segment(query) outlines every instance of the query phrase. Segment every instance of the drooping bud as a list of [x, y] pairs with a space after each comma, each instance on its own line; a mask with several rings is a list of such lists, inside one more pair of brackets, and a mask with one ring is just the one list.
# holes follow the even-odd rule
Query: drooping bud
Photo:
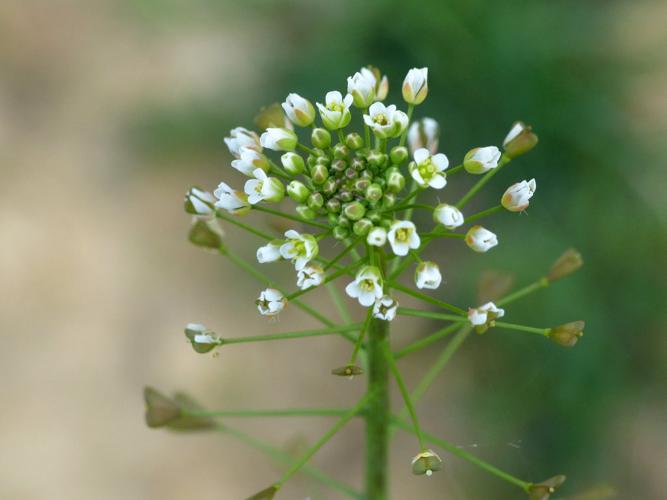
[[306, 201], [311, 193], [305, 184], [297, 180], [292, 180], [287, 186], [287, 193], [289, 197], [298, 203], [302, 203]]
[[530, 485], [528, 489], [529, 500], [549, 500], [550, 496], [566, 481], [566, 475], [558, 475], [539, 483]]
[[192, 225], [188, 235], [188, 240], [194, 245], [205, 248], [220, 249], [222, 245], [222, 238], [224, 234], [222, 229], [216, 219], [202, 219], [194, 216]]
[[364, 372], [362, 368], [356, 365], [346, 365], [341, 367], [330, 370], [333, 375], [351, 378], [355, 377], [354, 376], [363, 374]]
[[278, 490], [278, 486], [273, 485], [261, 491], [252, 496], [247, 498], [246, 500], [272, 500], [275, 496]]
[[486, 147], [479, 147], [471, 149], [464, 157], [464, 167], [467, 172], [473, 174], [483, 174], [497, 167], [502, 154], [498, 148], [494, 146], [490, 146]]
[[316, 128], [312, 131], [311, 138], [311, 142], [313, 146], [317, 148], [324, 149], [328, 148], [331, 144], [331, 134], [326, 129], [320, 128]]
[[433, 473], [442, 469], [442, 461], [438, 455], [434, 451], [429, 449], [422, 452], [415, 456], [412, 461], [412, 470], [413, 474], [431, 476]]
[[283, 310], [287, 303], [287, 300], [283, 294], [283, 293], [276, 289], [268, 288], [261, 292], [256, 302], [258, 310], [263, 316], [273, 316], [278, 314]]
[[406, 147], [402, 146], [394, 146], [390, 151], [390, 158], [393, 165], [399, 165], [403, 163], [408, 157], [408, 151]]
[[407, 103], [415, 105], [421, 104], [425, 99], [428, 93], [428, 82], [427, 78], [428, 74], [428, 69], [425, 67], [420, 69], [416, 68], [410, 69], [404, 80], [402, 87], [402, 92], [403, 98]]
[[565, 251], [556, 261], [552, 266], [547, 277], [551, 281], [555, 281], [571, 274], [578, 270], [583, 264], [583, 260], [581, 254], [576, 250], [571, 248]]
[[355, 235], [360, 236], [366, 236], [373, 227], [373, 223], [367, 218], [363, 218], [353, 223], [353, 231]]
[[538, 136], [532, 131], [532, 127], [526, 125], [520, 121], [516, 121], [513, 125], [510, 131], [504, 140], [503, 147], [507, 156], [511, 158], [515, 158], [533, 149], [538, 142]]
[[204, 325], [200, 324], [190, 323], [185, 327], [185, 335], [190, 342], [195, 352], [202, 354], [207, 353], [211, 351], [223, 343], [222, 339], [215, 336], [213, 331], [207, 329]]
[[305, 168], [305, 164], [304, 160], [301, 156], [296, 153], [292, 152], [286, 152], [281, 157], [281, 163], [287, 172], [293, 175], [297, 175], [302, 173]]
[[265, 245], [258, 248], [256, 254], [256, 256], [258, 263], [269, 263], [279, 261], [282, 257], [280, 252], [280, 248], [285, 241], [277, 239], [271, 241]]
[[585, 325], [585, 321], [575, 321], [558, 326], [550, 329], [548, 336], [554, 342], [565, 347], [573, 347], [582, 336]]
[[345, 139], [345, 144], [352, 150], [356, 151], [364, 146], [364, 140], [359, 133], [354, 132], [347, 135]]
[[373, 310], [373, 317], [385, 321], [391, 321], [395, 318], [397, 311], [399, 305], [398, 300], [389, 295], [385, 295], [378, 299], [375, 303]]
[[498, 240], [495, 234], [481, 226], [475, 224], [467, 233], [465, 239], [468, 246], [473, 250], [481, 253], [485, 252], [494, 247], [498, 244]]
[[192, 187], [185, 196], [184, 204], [184, 208], [187, 213], [200, 216], [209, 216], [213, 214], [214, 210], [213, 206], [216, 200], [214, 196], [209, 192], [200, 189], [196, 187]]
[[438, 265], [434, 262], [429, 261], [419, 262], [415, 272], [415, 283], [418, 289], [437, 289], [440, 285], [442, 280], [442, 276]]
[[483, 333], [487, 331], [489, 327], [493, 327], [495, 324], [495, 319], [503, 317], [505, 313], [504, 309], [497, 307], [493, 302], [489, 302], [476, 308], [469, 308], [468, 313], [468, 318], [472, 326], [474, 326], [477, 333]]

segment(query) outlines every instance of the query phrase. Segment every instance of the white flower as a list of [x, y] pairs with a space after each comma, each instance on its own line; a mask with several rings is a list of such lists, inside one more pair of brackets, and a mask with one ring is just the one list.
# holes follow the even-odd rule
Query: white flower
[[465, 240], [468, 246], [476, 252], [485, 252], [498, 244], [498, 240], [495, 234], [481, 226], [477, 225], [469, 229], [466, 235]]
[[430, 261], [420, 262], [416, 269], [415, 276], [415, 283], [418, 289], [436, 289], [441, 285], [442, 277], [439, 267], [436, 263]]
[[297, 286], [302, 290], [304, 290], [321, 285], [323, 283], [325, 275], [324, 271], [321, 266], [314, 264], [309, 264], [297, 272]]
[[519, 212], [525, 210], [529, 205], [529, 201], [532, 197], [536, 189], [536, 182], [534, 178], [529, 181], [524, 180], [511, 186], [506, 190], [501, 199], [501, 204], [508, 210], [514, 212]]
[[386, 321], [391, 321], [395, 318], [399, 304], [397, 300], [391, 296], [387, 295], [384, 295], [375, 302], [373, 309], [373, 317]]
[[425, 99], [428, 93], [428, 83], [427, 79], [428, 75], [428, 69], [425, 67], [420, 69], [416, 68], [409, 70], [403, 82], [402, 89], [403, 98], [407, 103], [415, 105], [421, 104]]
[[385, 228], [381, 227], [375, 227], [370, 230], [367, 236], [367, 243], [372, 246], [382, 247], [386, 243], [387, 237], [387, 232]]
[[274, 262], [279, 260], [283, 257], [280, 252], [280, 248], [283, 243], [283, 240], [274, 240], [263, 246], [258, 248], [256, 256], [259, 263], [267, 263]]
[[295, 230], [289, 230], [284, 233], [287, 241], [281, 245], [280, 252], [283, 258], [292, 260], [297, 271], [303, 270], [306, 264], [317, 256], [319, 249], [317, 241], [311, 234], [301, 234]]
[[313, 123], [315, 116], [315, 110], [311, 102], [295, 93], [289, 93], [284, 103], [282, 103], [282, 107], [290, 121], [299, 126], [306, 127]]
[[265, 171], [269, 171], [269, 164], [266, 157], [261, 153], [253, 149], [245, 147], [241, 147], [239, 151], [239, 158], [232, 161], [231, 166], [248, 177], [252, 176], [255, 169], [260, 168]]
[[497, 318], [503, 317], [505, 312], [504, 309], [498, 308], [493, 302], [489, 302], [476, 308], [469, 308], [468, 313], [468, 319], [473, 326], [480, 326], [485, 325]]
[[396, 105], [386, 106], [380, 102], [374, 102], [369, 109], [369, 114], [363, 114], [364, 121], [373, 131], [377, 137], [384, 139], [398, 136], [404, 131], [408, 124], [408, 117], [404, 112], [396, 110]]
[[407, 140], [410, 151], [414, 154], [417, 149], [426, 148], [431, 154], [435, 154], [437, 151], [440, 131], [438, 123], [434, 119], [425, 117], [418, 121], [413, 122], [408, 131]]
[[213, 206], [216, 200], [212, 194], [195, 187], [194, 187], [186, 194], [185, 201], [185, 210], [189, 213], [200, 216], [209, 216], [213, 214]]
[[444, 154], [439, 153], [432, 156], [426, 148], [419, 148], [414, 153], [414, 161], [409, 164], [409, 170], [412, 177], [421, 187], [425, 187], [429, 186], [435, 189], [441, 189], [447, 184], [445, 171], [449, 165], [448, 159]]
[[292, 131], [285, 128], [267, 128], [260, 138], [261, 145], [266, 148], [276, 151], [293, 151], [295, 148], [298, 141], [296, 134]]
[[391, 225], [387, 237], [394, 253], [399, 256], [403, 256], [407, 255], [410, 249], [415, 249], [419, 248], [421, 242], [415, 226], [412, 222], [405, 220], [407, 221], [394, 221]]
[[346, 293], [353, 298], [357, 298], [360, 304], [366, 308], [374, 304], [376, 300], [383, 296], [383, 284], [380, 270], [374, 266], [365, 266], [360, 269], [356, 275], [355, 280], [348, 284], [345, 289]]
[[434, 210], [433, 214], [434, 220], [449, 229], [454, 229], [460, 226], [464, 223], [464, 217], [461, 211], [457, 207], [443, 203], [440, 203]]
[[325, 101], [326, 106], [316, 102], [321, 118], [325, 126], [331, 130], [341, 129], [348, 125], [351, 119], [351, 114], [349, 109], [353, 101], [353, 95], [347, 94], [344, 99], [339, 91], [331, 91], [326, 94]]
[[347, 77], [347, 88], [348, 94], [352, 95], [354, 104], [356, 107], [365, 109], [371, 105], [374, 101], [376, 80], [371, 71], [367, 70], [364, 73], [363, 69], [362, 72], [357, 72], [351, 77]]
[[215, 203], [215, 207], [223, 209], [234, 215], [241, 215], [248, 212], [250, 208], [247, 195], [242, 192], [233, 189], [222, 181], [214, 192], [214, 196], [219, 199]]
[[501, 157], [501, 152], [497, 147], [493, 146], [474, 148], [467, 153], [464, 158], [464, 167], [466, 171], [472, 174], [481, 174], [496, 168]]
[[360, 73], [366, 78], [370, 80], [371, 78], [374, 83], [374, 87], [375, 101], [383, 101], [387, 97], [389, 84], [388, 79], [386, 75], [381, 75], [380, 70], [376, 68], [370, 66], [368, 67], [361, 68]]
[[261, 292], [256, 302], [256, 304], [260, 314], [267, 316], [274, 316], [282, 311], [287, 303], [287, 299], [284, 297], [283, 293], [278, 290], [271, 288], [267, 288]]
[[281, 181], [275, 178], [267, 176], [265, 171], [258, 168], [253, 171], [254, 179], [249, 179], [244, 186], [244, 190], [248, 197], [248, 201], [252, 206], [262, 201], [276, 202], [281, 200], [284, 196], [285, 188]]
[[258, 135], [254, 132], [241, 127], [237, 127], [232, 129], [229, 137], [223, 138], [231, 154], [238, 158], [240, 155], [240, 149], [243, 147], [256, 150], [261, 153], [262, 149]]
[[215, 345], [219, 344], [219, 341], [211, 335], [209, 334], [198, 334], [193, 337], [193, 341], [198, 344], [215, 344]]

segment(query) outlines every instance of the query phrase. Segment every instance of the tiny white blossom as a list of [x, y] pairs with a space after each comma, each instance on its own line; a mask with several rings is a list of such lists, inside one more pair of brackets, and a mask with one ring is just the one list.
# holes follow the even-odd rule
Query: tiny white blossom
[[240, 191], [235, 190], [222, 181], [214, 192], [214, 196], [219, 199], [215, 203], [215, 207], [223, 209], [234, 215], [241, 215], [247, 212], [250, 208], [247, 195]]
[[282, 311], [287, 303], [287, 300], [283, 294], [278, 290], [271, 288], [267, 288], [261, 292], [256, 302], [256, 304], [260, 314], [267, 316], [272, 316], [276, 315]]
[[382, 247], [386, 243], [387, 237], [387, 232], [385, 228], [381, 227], [375, 227], [370, 230], [367, 236], [367, 243], [372, 246]]
[[319, 251], [318, 243], [314, 236], [307, 234], [301, 234], [295, 230], [289, 230], [284, 233], [287, 241], [282, 244], [280, 248], [280, 252], [283, 258], [293, 261], [296, 271], [302, 270], [306, 265], [310, 261], [316, 257]]
[[187, 212], [199, 216], [209, 216], [213, 214], [214, 210], [212, 208], [216, 200], [214, 196], [209, 192], [194, 187], [186, 194], [185, 207]]
[[358, 299], [359, 303], [364, 307], [368, 307], [374, 304], [376, 300], [383, 296], [383, 283], [380, 271], [376, 266], [365, 266], [360, 269], [356, 275], [355, 280], [351, 282], [346, 286], [345, 291], [350, 297]]
[[282, 103], [282, 107], [290, 121], [296, 125], [303, 127], [307, 127], [313, 123], [315, 116], [315, 110], [311, 102], [295, 93], [290, 93], [287, 97], [284, 103]]
[[425, 67], [420, 69], [416, 68], [412, 68], [407, 74], [402, 85], [402, 93], [405, 101], [410, 104], [417, 105], [422, 103], [425, 99], [428, 93], [428, 69]]
[[350, 107], [353, 102], [353, 95], [347, 94], [344, 99], [340, 92], [336, 91], [331, 91], [326, 94], [325, 101], [325, 105], [316, 102], [322, 121], [327, 128], [331, 130], [341, 129], [348, 125], [351, 119]]
[[529, 205], [529, 201], [532, 197], [536, 189], [536, 182], [534, 178], [529, 181], [524, 180], [511, 186], [506, 190], [501, 199], [501, 204], [508, 210], [514, 212], [519, 212], [525, 210]]
[[321, 266], [314, 264], [309, 264], [297, 272], [297, 286], [302, 290], [304, 290], [321, 285], [324, 281], [325, 275], [324, 271]]
[[293, 151], [296, 147], [298, 140], [297, 135], [292, 131], [285, 128], [274, 128], [270, 127], [261, 135], [260, 140], [262, 146], [275, 151]]
[[248, 197], [248, 201], [252, 206], [262, 201], [276, 202], [281, 200], [284, 196], [285, 186], [277, 179], [272, 177], [268, 177], [265, 171], [258, 168], [253, 171], [254, 179], [249, 179], [244, 186], [244, 190]]
[[375, 101], [383, 101], [387, 97], [389, 85], [388, 79], [386, 75], [381, 75], [379, 69], [370, 67], [361, 68], [360, 73], [369, 80], [372, 79], [374, 83], [374, 87]]
[[263, 246], [258, 248], [256, 256], [259, 263], [268, 263], [277, 261], [281, 259], [282, 257], [280, 250], [281, 245], [283, 244], [283, 240], [274, 240]]
[[261, 153], [253, 149], [245, 147], [241, 147], [239, 151], [239, 158], [232, 161], [231, 166], [245, 175], [251, 177], [255, 169], [260, 168], [265, 171], [269, 171], [269, 164], [267, 158]]
[[435, 221], [441, 224], [448, 229], [454, 229], [460, 226], [464, 223], [464, 217], [461, 211], [457, 207], [443, 203], [441, 203], [434, 209], [433, 216]]
[[232, 129], [229, 137], [225, 137], [224, 140], [231, 154], [238, 158], [240, 155], [240, 151], [242, 147], [253, 149], [261, 153], [262, 149], [259, 137], [255, 132], [248, 130], [243, 127], [237, 127]]
[[418, 121], [413, 122], [408, 131], [407, 140], [410, 151], [413, 155], [417, 149], [426, 148], [432, 155], [436, 153], [438, 148], [440, 129], [437, 121], [431, 118], [425, 117]]
[[398, 136], [404, 131], [408, 124], [408, 117], [404, 112], [397, 110], [395, 105], [386, 106], [380, 102], [374, 102], [369, 109], [369, 114], [363, 114], [365, 124], [369, 126], [377, 137], [384, 139]]
[[494, 247], [498, 244], [497, 236], [492, 232], [479, 225], [476, 225], [469, 229], [466, 235], [465, 240], [468, 246], [476, 252], [485, 252]]
[[407, 221], [395, 221], [392, 223], [388, 232], [387, 237], [394, 253], [399, 256], [403, 256], [407, 255], [410, 249], [415, 249], [419, 248], [421, 242], [414, 223]]
[[441, 285], [442, 277], [439, 267], [436, 263], [430, 261], [420, 262], [416, 269], [415, 276], [415, 283], [418, 289], [436, 289]]
[[375, 90], [376, 80], [371, 71], [367, 70], [364, 73], [363, 69], [361, 72], [357, 72], [352, 76], [347, 78], [347, 88], [348, 94], [352, 95], [354, 104], [356, 107], [365, 109], [373, 103], [375, 98]]
[[485, 325], [497, 318], [503, 317], [505, 312], [504, 309], [498, 308], [493, 302], [489, 302], [476, 308], [469, 308], [468, 313], [468, 318], [472, 326], [480, 326]]
[[387, 295], [384, 295], [375, 302], [373, 309], [373, 317], [386, 321], [391, 321], [395, 318], [399, 304], [397, 300], [391, 296]]
[[449, 165], [448, 158], [442, 153], [431, 155], [428, 150], [424, 148], [420, 148], [414, 152], [414, 161], [409, 164], [409, 170], [412, 177], [421, 187], [425, 187], [429, 186], [435, 189], [442, 189], [447, 184], [445, 171]]
[[498, 148], [494, 146], [484, 147], [474, 148], [467, 153], [464, 158], [464, 167], [466, 171], [472, 174], [480, 174], [485, 173], [497, 167], [502, 154]]

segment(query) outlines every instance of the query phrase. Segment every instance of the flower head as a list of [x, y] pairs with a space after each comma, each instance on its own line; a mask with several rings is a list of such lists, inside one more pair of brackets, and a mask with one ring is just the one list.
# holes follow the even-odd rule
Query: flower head
[[418, 289], [436, 289], [441, 285], [442, 277], [439, 267], [436, 263], [429, 261], [425, 261], [418, 264], [415, 273], [415, 283]]
[[327, 128], [331, 130], [335, 130], [343, 128], [348, 125], [351, 119], [351, 114], [349, 109], [353, 102], [353, 95], [347, 94], [344, 99], [340, 92], [336, 91], [331, 91], [326, 94], [325, 101], [325, 105], [316, 102], [322, 121]]
[[266, 148], [276, 151], [293, 151], [296, 147], [298, 139], [295, 133], [291, 130], [284, 128], [267, 128], [260, 138], [261, 145]]
[[436, 222], [441, 224], [448, 229], [454, 229], [460, 226], [464, 223], [464, 217], [461, 211], [457, 207], [443, 203], [434, 208], [433, 217]]
[[248, 196], [242, 192], [233, 189], [224, 182], [220, 182], [219, 186], [214, 192], [214, 196], [219, 200], [215, 202], [215, 207], [223, 209], [234, 215], [242, 215], [246, 213], [250, 210], [250, 205], [248, 202]]
[[262, 147], [259, 137], [255, 132], [248, 130], [243, 127], [237, 127], [232, 129], [229, 137], [225, 137], [224, 140], [231, 154], [238, 158], [240, 155], [240, 151], [242, 147], [253, 149], [259, 152], [262, 152]]
[[408, 117], [404, 112], [397, 110], [395, 105], [386, 106], [380, 102], [374, 102], [369, 109], [369, 114], [363, 114], [365, 124], [369, 126], [375, 135], [381, 139], [385, 139], [398, 136], [404, 131], [408, 124]]
[[534, 178], [529, 181], [524, 180], [509, 187], [502, 196], [501, 201], [502, 206], [508, 210], [514, 212], [519, 212], [525, 210], [529, 205], [529, 201], [532, 197], [536, 189], [536, 182]]
[[269, 171], [269, 164], [267, 158], [261, 152], [245, 147], [241, 147], [239, 151], [239, 158], [232, 161], [231, 166], [243, 174], [250, 177], [252, 176], [255, 169], [259, 168], [265, 171]]
[[489, 146], [487, 147], [482, 147], [474, 148], [467, 153], [464, 158], [464, 167], [467, 172], [473, 174], [482, 174], [496, 168], [502, 155], [499, 149], [494, 146]]
[[364, 307], [368, 307], [374, 304], [376, 300], [383, 296], [383, 280], [379, 269], [374, 266], [364, 266], [358, 271], [354, 280], [346, 286], [345, 291], [350, 297], [358, 299], [359, 303]]
[[307, 263], [316, 257], [319, 250], [317, 240], [311, 234], [301, 234], [295, 230], [289, 230], [285, 232], [286, 241], [280, 246], [280, 253], [283, 258], [291, 260], [294, 264], [297, 271], [303, 270]]
[[399, 256], [403, 256], [407, 255], [410, 249], [415, 249], [419, 248], [421, 241], [417, 232], [414, 223], [407, 221], [396, 221], [392, 223], [388, 232], [387, 237], [394, 253]]
[[384, 295], [376, 301], [373, 308], [373, 317], [386, 321], [391, 321], [395, 318], [399, 304], [396, 299], [389, 295]]
[[475, 328], [478, 333], [484, 333], [488, 328], [494, 324], [494, 320], [497, 318], [503, 317], [505, 313], [504, 309], [498, 308], [493, 302], [489, 302], [476, 308], [469, 308], [468, 313], [468, 319]]
[[421, 148], [414, 151], [414, 161], [409, 164], [409, 170], [412, 177], [421, 187], [425, 187], [429, 186], [435, 189], [442, 189], [447, 184], [445, 171], [449, 165], [448, 159], [445, 154], [440, 153], [433, 155], [425, 148]]
[[261, 292], [256, 302], [256, 304], [260, 314], [267, 316], [273, 316], [278, 314], [283, 310], [287, 303], [287, 300], [283, 294], [283, 293], [276, 289], [268, 288]]
[[244, 190], [248, 197], [248, 203], [254, 205], [262, 201], [276, 202], [283, 199], [285, 192], [285, 188], [281, 181], [276, 178], [268, 177], [265, 171], [258, 168], [253, 171], [254, 179], [249, 179], [244, 186]]
[[414, 154], [415, 151], [422, 148], [426, 148], [431, 154], [435, 154], [438, 148], [440, 129], [437, 121], [431, 118], [425, 117], [418, 121], [413, 122], [408, 131], [407, 140], [410, 151]]
[[485, 252], [494, 247], [498, 244], [497, 236], [492, 232], [479, 225], [475, 225], [469, 229], [466, 235], [465, 240], [468, 246], [473, 250], [481, 253]]
[[376, 81], [374, 75], [368, 69], [364, 72], [357, 72], [352, 76], [347, 78], [347, 88], [348, 94], [352, 95], [353, 99], [353, 103], [356, 107], [365, 109], [373, 103], [375, 99], [375, 89]]
[[194, 187], [186, 194], [184, 203], [186, 212], [198, 216], [208, 216], [212, 215], [214, 211], [213, 206], [216, 200], [214, 196], [209, 192], [200, 189], [196, 187]]
[[280, 250], [283, 243], [283, 240], [273, 240], [265, 245], [258, 248], [257, 251], [256, 256], [259, 263], [266, 263], [275, 262], [281, 259], [282, 257]]
[[282, 104], [282, 107], [290, 121], [296, 125], [302, 127], [307, 127], [313, 123], [315, 116], [315, 110], [311, 102], [295, 93], [290, 93]]
[[302, 290], [304, 290], [321, 285], [324, 281], [325, 275], [323, 268], [316, 264], [309, 264], [297, 272], [297, 286]]
[[420, 69], [416, 68], [409, 70], [403, 82], [402, 89], [403, 98], [407, 103], [415, 105], [421, 104], [425, 99], [428, 93], [428, 69], [425, 67]]
[[442, 461], [438, 455], [434, 451], [429, 449], [422, 452], [413, 458], [412, 463], [412, 470], [413, 474], [431, 476], [435, 472], [441, 470], [442, 466]]

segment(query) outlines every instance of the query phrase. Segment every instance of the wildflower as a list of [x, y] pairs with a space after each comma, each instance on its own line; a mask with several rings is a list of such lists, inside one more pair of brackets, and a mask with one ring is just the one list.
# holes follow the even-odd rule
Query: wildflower
[[301, 234], [295, 230], [289, 230], [284, 233], [287, 241], [282, 244], [280, 248], [280, 252], [283, 258], [292, 260], [297, 271], [303, 270], [306, 264], [317, 256], [319, 250], [317, 241], [311, 234]]
[[503, 147], [507, 156], [511, 158], [514, 158], [527, 152], [534, 148], [538, 141], [537, 135], [532, 131], [532, 127], [525, 125], [523, 122], [519, 121], [514, 123], [510, 131], [504, 140]]
[[410, 249], [415, 249], [419, 248], [421, 242], [414, 223], [407, 221], [393, 221], [387, 234], [387, 237], [394, 253], [399, 256], [403, 256], [407, 255]]
[[381, 227], [375, 227], [370, 230], [367, 236], [366, 240], [369, 245], [373, 246], [382, 247], [386, 243], [387, 237], [387, 232], [385, 228]]
[[583, 264], [583, 260], [581, 255], [576, 249], [568, 249], [560, 256], [552, 266], [547, 277], [551, 282], [565, 277], [571, 274], [580, 268]]
[[498, 244], [497, 236], [492, 232], [479, 225], [475, 225], [469, 229], [466, 235], [465, 240], [468, 246], [473, 250], [481, 253], [485, 252], [494, 247]]
[[267, 316], [272, 316], [276, 315], [282, 311], [287, 303], [287, 300], [283, 294], [283, 293], [276, 289], [268, 288], [261, 292], [256, 302], [256, 304], [260, 314]]
[[322, 267], [316, 264], [305, 265], [305, 267], [297, 272], [297, 286], [302, 290], [306, 290], [312, 287], [320, 286], [324, 280], [325, 274]]
[[548, 336], [554, 342], [565, 347], [573, 347], [581, 336], [583, 336], [583, 332], [585, 325], [584, 321], [575, 321], [558, 326], [550, 329]]
[[374, 86], [375, 101], [383, 101], [387, 97], [389, 85], [388, 80], [386, 75], [382, 75], [379, 69], [373, 66], [369, 66], [361, 69], [360, 72], [366, 79], [372, 79]]
[[220, 182], [219, 186], [214, 192], [214, 196], [219, 200], [215, 202], [215, 207], [223, 209], [234, 215], [242, 215], [248, 212], [251, 208], [248, 202], [248, 196], [242, 192], [233, 189], [224, 182]]
[[258, 168], [253, 171], [254, 179], [249, 179], [244, 186], [244, 190], [248, 197], [248, 202], [252, 205], [256, 204], [262, 201], [277, 202], [283, 199], [285, 192], [285, 188], [281, 181], [276, 178], [268, 177], [265, 171]]
[[442, 461], [438, 455], [432, 450], [428, 449], [415, 456], [412, 461], [412, 470], [413, 474], [431, 476], [435, 472], [441, 470], [442, 466]]
[[373, 309], [373, 317], [386, 321], [391, 321], [395, 318], [399, 304], [396, 299], [389, 295], [383, 295], [380, 299], [376, 300]]
[[436, 289], [441, 285], [442, 277], [439, 267], [436, 263], [429, 261], [418, 263], [415, 274], [415, 283], [418, 289]]
[[207, 353], [214, 349], [222, 343], [221, 339], [214, 336], [212, 331], [208, 330], [205, 326], [201, 324], [189, 323], [185, 329], [185, 335], [191, 343], [194, 350], [198, 353]]
[[437, 121], [431, 118], [425, 117], [418, 121], [413, 122], [408, 131], [407, 140], [410, 151], [414, 154], [416, 150], [423, 148], [427, 149], [432, 154], [436, 154], [438, 147], [440, 130]]
[[259, 168], [265, 171], [269, 171], [269, 163], [266, 157], [261, 152], [245, 147], [241, 147], [239, 151], [239, 158], [232, 161], [231, 166], [243, 174], [250, 177], [252, 176], [255, 169]]
[[194, 187], [186, 194], [184, 203], [186, 212], [194, 215], [203, 216], [208, 216], [212, 215], [214, 211], [213, 206], [215, 202], [214, 196], [209, 192], [200, 189], [196, 187]]
[[380, 271], [376, 266], [363, 266], [357, 273], [355, 279], [346, 286], [345, 290], [348, 295], [353, 298], [357, 298], [360, 304], [366, 308], [374, 304], [376, 300], [383, 296], [383, 282]]
[[529, 500], [549, 500], [550, 496], [566, 481], [566, 475], [558, 475], [537, 484], [531, 484], [528, 489]]
[[258, 248], [256, 253], [257, 259], [259, 263], [265, 263], [276, 262], [282, 258], [280, 251], [281, 246], [284, 242], [281, 240], [274, 240], [263, 246]]
[[461, 211], [457, 207], [443, 203], [435, 207], [433, 214], [434, 221], [441, 224], [448, 229], [452, 230], [460, 226], [464, 223], [464, 217]]
[[241, 127], [237, 127], [232, 129], [229, 137], [225, 137], [224, 140], [230, 152], [233, 156], [238, 158], [240, 155], [240, 149], [243, 147], [255, 150], [261, 153], [262, 147], [258, 135], [254, 132]]
[[503, 317], [505, 313], [504, 309], [498, 308], [493, 302], [489, 302], [476, 308], [469, 308], [468, 313], [468, 318], [470, 322], [475, 328], [478, 333], [484, 333], [489, 327], [494, 326], [494, 319]]
[[206, 248], [216, 249], [220, 249], [222, 245], [222, 240], [224, 233], [217, 220], [210, 218], [193, 217], [193, 222], [190, 230], [188, 234], [188, 240], [195, 245]]
[[331, 91], [326, 94], [325, 101], [326, 106], [316, 102], [323, 123], [328, 129], [333, 130], [341, 129], [348, 125], [351, 119], [351, 115], [349, 108], [353, 101], [353, 95], [347, 94], [344, 99], [339, 91]]
[[296, 125], [302, 127], [306, 127], [312, 124], [315, 118], [315, 110], [311, 102], [295, 93], [290, 93], [287, 97], [284, 103], [282, 103], [282, 107], [290, 121]]
[[501, 203], [503, 207], [512, 212], [520, 212], [526, 209], [529, 205], [529, 201], [532, 197], [536, 189], [536, 183], [534, 178], [529, 181], [524, 180], [511, 186], [506, 190], [501, 199]]
[[402, 94], [405, 101], [410, 104], [417, 105], [422, 103], [425, 99], [428, 93], [428, 83], [427, 79], [428, 73], [428, 69], [425, 67], [420, 69], [416, 68], [410, 69], [404, 80], [402, 87]]
[[413, 155], [415, 161], [410, 163], [409, 170], [412, 177], [421, 187], [425, 187], [429, 186], [435, 189], [441, 189], [447, 184], [445, 171], [449, 165], [448, 159], [445, 154], [440, 153], [433, 155], [425, 148], [420, 148], [415, 151]]
[[365, 124], [369, 126], [377, 137], [384, 139], [398, 136], [404, 131], [408, 124], [408, 117], [404, 112], [397, 110], [395, 105], [386, 106], [380, 102], [374, 102], [369, 109], [369, 114], [363, 114]]
[[490, 146], [486, 147], [482, 147], [474, 148], [467, 153], [464, 158], [464, 167], [467, 172], [473, 174], [480, 174], [485, 173], [497, 167], [501, 156], [500, 150], [494, 146]]
[[296, 147], [298, 139], [294, 132], [285, 128], [267, 128], [260, 138], [261, 145], [266, 148], [276, 151], [293, 151]]
[[347, 77], [347, 88], [348, 94], [352, 95], [353, 99], [353, 103], [356, 107], [365, 109], [373, 103], [375, 99], [375, 86], [376, 82], [372, 72], [366, 70], [366, 72], [357, 72], [351, 77]]

